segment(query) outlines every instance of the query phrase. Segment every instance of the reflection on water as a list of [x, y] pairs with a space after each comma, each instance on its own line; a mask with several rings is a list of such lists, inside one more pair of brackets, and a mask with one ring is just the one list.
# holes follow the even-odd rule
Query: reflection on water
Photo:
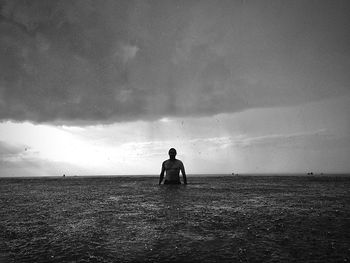
[[[206, 178], [193, 178], [190, 185], [157, 185], [157, 179], [149, 178], [83, 178], [59, 180], [45, 179], [1, 179], [0, 190], [0, 262], [61, 262], [76, 261], [101, 262], [150, 261], [154, 262], [175, 261], [219, 262], [246, 261], [284, 261], [292, 257], [297, 261], [307, 256], [311, 260], [322, 262], [344, 260], [348, 252], [346, 244], [349, 244], [350, 238], [344, 231], [350, 214], [348, 189], [350, 185], [350, 180], [325, 181], [297, 178], [250, 177], [228, 178]], [[334, 246], [328, 246], [328, 240], [333, 240]]]
[[184, 201], [186, 196], [185, 197], [186, 191], [186, 186], [182, 185], [161, 185], [158, 192], [157, 192], [160, 203], [163, 204], [164, 207], [172, 209], [181, 207], [180, 203]]

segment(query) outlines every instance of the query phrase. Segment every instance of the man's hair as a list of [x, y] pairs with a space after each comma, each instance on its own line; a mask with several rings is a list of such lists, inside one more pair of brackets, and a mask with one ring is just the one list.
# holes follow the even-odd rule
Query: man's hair
[[175, 152], [176, 155], [177, 153], [175, 148], [171, 148], [171, 150], [170, 148], [168, 153], [170, 154], [170, 152]]

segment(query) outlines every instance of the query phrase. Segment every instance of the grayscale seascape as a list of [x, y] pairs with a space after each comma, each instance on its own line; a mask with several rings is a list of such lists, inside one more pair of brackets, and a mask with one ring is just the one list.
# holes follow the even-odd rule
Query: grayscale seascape
[[350, 260], [350, 176], [259, 176], [189, 177], [189, 184], [177, 186], [157, 185], [158, 177], [77, 177], [55, 178], [0, 178], [0, 262], [202, 262], [346, 262]]
[[218, 1], [184, 0], [110, 0], [104, 1], [70, 0], [0, 0], [0, 263], [61, 263], [72, 262], [111, 263], [214, 262], [225, 263], [246, 262], [317, 263], [350, 262], [350, 0], [222, 0]]

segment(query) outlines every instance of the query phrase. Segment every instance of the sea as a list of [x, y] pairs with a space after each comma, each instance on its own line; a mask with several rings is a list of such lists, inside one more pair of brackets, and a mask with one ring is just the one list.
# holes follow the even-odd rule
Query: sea
[[19, 178], [0, 178], [0, 262], [350, 262], [350, 176], [344, 175], [303, 176], [299, 175], [269, 176], [240, 175], [236, 176], [192, 176], [188, 175], [188, 185], [158, 185], [158, 176], [82, 176]]

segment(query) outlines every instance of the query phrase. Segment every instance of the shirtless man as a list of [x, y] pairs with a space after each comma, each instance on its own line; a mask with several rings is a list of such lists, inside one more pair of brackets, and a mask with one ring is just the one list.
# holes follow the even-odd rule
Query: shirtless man
[[175, 158], [175, 157], [177, 153], [175, 149], [171, 148], [169, 151], [169, 157], [171, 158], [163, 162], [161, 171], [160, 175], [159, 184], [160, 185], [164, 177], [164, 172], [166, 173], [165, 178], [164, 184], [181, 184], [180, 177], [180, 169], [183, 177], [184, 184], [188, 184], [187, 183], [186, 175], [183, 163], [179, 160]]

